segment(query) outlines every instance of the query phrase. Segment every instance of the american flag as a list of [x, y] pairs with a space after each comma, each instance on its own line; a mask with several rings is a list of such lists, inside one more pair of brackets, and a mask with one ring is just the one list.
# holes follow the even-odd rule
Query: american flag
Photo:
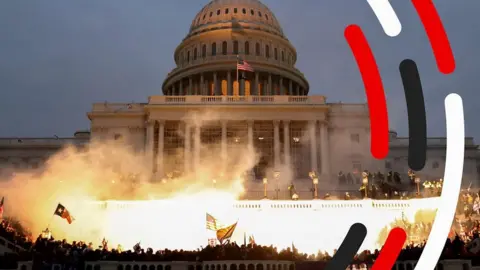
[[242, 70], [252, 72], [254, 72], [254, 70], [252, 66], [245, 61], [239, 58], [238, 59], [237, 64], [237, 68], [238, 70]]
[[216, 219], [211, 215], [207, 213], [206, 216], [206, 227], [208, 230], [217, 231], [217, 219]]

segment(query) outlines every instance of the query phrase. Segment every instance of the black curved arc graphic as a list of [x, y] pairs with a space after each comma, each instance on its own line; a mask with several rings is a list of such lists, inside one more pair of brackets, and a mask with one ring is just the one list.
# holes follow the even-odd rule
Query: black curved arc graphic
[[414, 60], [406, 59], [401, 62], [400, 67], [399, 67], [403, 83], [406, 100], [408, 116], [409, 134], [408, 163], [410, 168], [415, 171], [421, 171], [424, 167], [426, 163], [427, 135], [427, 127], [425, 103], [421, 81], [417, 66]]
[[367, 234], [367, 229], [364, 224], [358, 223], [354, 223], [350, 228], [348, 232], [338, 250], [326, 267], [325, 270], [342, 270], [347, 269], [347, 267], [357, 253], [361, 246]]

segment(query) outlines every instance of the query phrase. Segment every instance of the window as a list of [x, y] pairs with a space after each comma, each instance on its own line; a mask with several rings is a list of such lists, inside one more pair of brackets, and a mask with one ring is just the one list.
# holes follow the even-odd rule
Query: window
[[233, 53], [236, 55], [238, 55], [239, 51], [239, 45], [238, 41], [234, 41], [233, 46]]
[[282, 50], [281, 55], [281, 59], [283, 63], [285, 60], [285, 52]]
[[277, 60], [278, 60], [278, 52], [277, 48], [274, 48], [274, 59]]
[[183, 51], [181, 54], [180, 52], [180, 57], [179, 58], [180, 64], [183, 64], [184, 60], [184, 56]]
[[266, 45], [265, 48], [265, 52], [266, 58], [270, 58], [270, 49], [269, 45]]
[[217, 10], [217, 15], [220, 15], [221, 11], [219, 10]]
[[213, 43], [211, 49], [212, 50], [211, 54], [212, 56], [216, 56], [217, 49], [216, 48], [216, 43]]
[[247, 40], [244, 45], [245, 49], [244, 47], [245, 55], [249, 55], [250, 53], [250, 48], [249, 43]]
[[206, 56], [206, 51], [207, 49], [205, 43], [202, 47], [202, 58], [205, 58]]
[[246, 14], [246, 9], [244, 7], [242, 10], [243, 15], [244, 14]]
[[198, 52], [196, 47], [194, 50], [193, 60], [195, 60], [193, 61], [197, 60], [197, 56]]
[[356, 161], [352, 162], [353, 167], [352, 165], [353, 170], [357, 172], [361, 172], [362, 170], [362, 164], [360, 162]]
[[239, 11], [238, 10], [237, 8], [234, 8], [234, 12], [235, 14]]
[[225, 14], [229, 14], [229, 9], [227, 9], [229, 8], [225, 9]]
[[434, 163], [433, 161], [432, 168], [434, 169], [438, 169], [439, 167], [439, 163], [435, 161]]
[[265, 14], [266, 20], [269, 20], [269, 18], [267, 14]]
[[259, 11], [258, 13], [259, 17], [262, 17], [262, 13]]
[[254, 14], [254, 10], [252, 9], [251, 8], [250, 12], [253, 17]]
[[187, 54], [187, 63], [191, 62], [190, 61], [190, 51], [188, 51]]
[[228, 45], [226, 41], [225, 40], [222, 44], [222, 53], [223, 55], [227, 55], [227, 53]]
[[203, 15], [203, 20], [205, 20], [206, 16], [206, 14]]
[[256, 43], [256, 56], [260, 56], [260, 43]]
[[351, 141], [352, 142], [358, 143], [360, 142], [360, 138], [359, 134], [352, 134], [350, 135]]
[[213, 16], [213, 12], [210, 12], [209, 17], [212, 17]]
[[392, 169], [391, 162], [387, 161], [385, 163], [385, 169], [390, 170]]

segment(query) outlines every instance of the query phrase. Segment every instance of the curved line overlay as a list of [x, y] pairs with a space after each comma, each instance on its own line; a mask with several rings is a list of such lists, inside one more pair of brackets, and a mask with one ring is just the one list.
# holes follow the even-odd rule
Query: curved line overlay
[[386, 99], [382, 82], [378, 67], [371, 49], [360, 27], [356, 25], [349, 25], [345, 30], [344, 35], [354, 55], [364, 83], [369, 108], [371, 131], [371, 152], [373, 157], [377, 159], [383, 159], [388, 155], [389, 147], [388, 115], [387, 110]]
[[395, 263], [400, 253], [407, 238], [407, 234], [403, 229], [399, 228], [393, 228], [390, 232], [384, 245], [379, 255], [371, 269], [374, 270], [380, 270], [391, 269]]
[[367, 229], [364, 224], [358, 223], [354, 223], [350, 228], [348, 232], [338, 250], [328, 264], [324, 270], [335, 270], [346, 269], [353, 259], [356, 254], [360, 248], [367, 234]]
[[440, 17], [437, 12], [432, 0], [411, 0], [421, 20], [431, 44], [432, 49], [440, 72], [447, 74], [454, 72], [455, 68], [455, 61], [448, 37], [446, 33]]
[[402, 30], [402, 26], [393, 8], [388, 0], [366, 0], [375, 14], [384, 31], [388, 36], [393, 37], [398, 36]]
[[427, 125], [425, 104], [420, 76], [415, 62], [409, 59], [405, 59], [401, 63], [399, 68], [403, 82], [408, 114], [409, 134], [408, 163], [410, 168], [415, 171], [421, 171], [424, 167], [426, 162], [427, 140]]
[[451, 94], [446, 97], [445, 101], [447, 136], [447, 143], [446, 160], [444, 176], [444, 182], [436, 216], [428, 240], [420, 258], [415, 268], [417, 270], [433, 270], [439, 259], [454, 218], [456, 208], [462, 180], [465, 145], [465, 137], [464, 117], [462, 99], [458, 94]]

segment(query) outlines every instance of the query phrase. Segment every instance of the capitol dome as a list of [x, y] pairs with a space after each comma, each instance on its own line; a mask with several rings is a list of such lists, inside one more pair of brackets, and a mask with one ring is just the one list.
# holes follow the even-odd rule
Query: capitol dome
[[[163, 94], [171, 96], [197, 95], [206, 96], [268, 96], [281, 95], [300, 96], [307, 95], [309, 91], [309, 84], [305, 77], [295, 66], [297, 58], [297, 52], [285, 35], [279, 22], [271, 10], [258, 0], [213, 0], [203, 7], [193, 19], [189, 32], [175, 51], [174, 57], [177, 67], [168, 74], [163, 84]], [[253, 70], [236, 72], [238, 59], [244, 60]]]

